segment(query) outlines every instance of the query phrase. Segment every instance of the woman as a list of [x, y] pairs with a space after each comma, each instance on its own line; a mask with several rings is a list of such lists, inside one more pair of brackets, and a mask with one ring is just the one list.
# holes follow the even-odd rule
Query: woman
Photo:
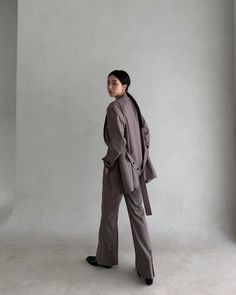
[[146, 284], [151, 285], [155, 276], [153, 263], [151, 243], [148, 231], [142, 200], [146, 211], [146, 215], [152, 215], [146, 187], [146, 183], [157, 177], [156, 173], [149, 156], [149, 148], [150, 140], [149, 129], [136, 101], [128, 92], [128, 88], [130, 84], [130, 77], [124, 70], [114, 70], [108, 75], [107, 82], [107, 89], [110, 96], [116, 99], [107, 106], [107, 113], [104, 125], [104, 140], [108, 148], [106, 155], [102, 159], [104, 162], [102, 193], [101, 218], [96, 256], [89, 256], [85, 259], [93, 266], [102, 266], [108, 268], [118, 264], [118, 229], [117, 225], [119, 205], [123, 195], [125, 199], [130, 221], [135, 251], [135, 264], [138, 275], [145, 279]]

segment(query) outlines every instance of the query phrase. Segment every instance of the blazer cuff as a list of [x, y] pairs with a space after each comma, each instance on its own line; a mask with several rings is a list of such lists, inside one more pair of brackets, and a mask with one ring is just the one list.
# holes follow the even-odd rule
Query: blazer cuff
[[106, 160], [106, 159], [105, 155], [102, 159], [104, 163], [104, 164], [107, 168], [112, 169], [112, 167], [115, 165], [113, 164], [112, 164]]

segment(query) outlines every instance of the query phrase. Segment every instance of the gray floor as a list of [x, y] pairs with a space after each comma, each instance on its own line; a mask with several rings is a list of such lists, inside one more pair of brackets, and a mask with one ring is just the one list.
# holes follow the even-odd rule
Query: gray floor
[[85, 235], [77, 236], [42, 232], [38, 233], [28, 232], [6, 232], [2, 231], [0, 247], [0, 295], [30, 295], [91, 294], [143, 294], [144, 290], [146, 294], [172, 295], [185, 294], [190, 295], [197, 294], [236, 295], [236, 242], [222, 239], [206, 241], [185, 242], [174, 244], [164, 240], [160, 237], [158, 241], [153, 243], [154, 264], [156, 275], [153, 285], [149, 286], [145, 285], [143, 280], [138, 277], [134, 265], [134, 251], [132, 241], [119, 241], [119, 264], [111, 269], [90, 266], [85, 260], [86, 255], [94, 255], [96, 244], [96, 237], [92, 239]]

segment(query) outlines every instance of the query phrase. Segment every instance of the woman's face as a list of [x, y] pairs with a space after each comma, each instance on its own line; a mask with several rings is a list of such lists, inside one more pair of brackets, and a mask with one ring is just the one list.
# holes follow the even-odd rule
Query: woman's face
[[119, 79], [114, 76], [115, 75], [110, 75], [107, 80], [107, 90], [110, 96], [113, 97], [117, 97], [122, 96], [125, 92], [125, 88], [126, 90], [127, 86], [125, 83], [123, 86]]

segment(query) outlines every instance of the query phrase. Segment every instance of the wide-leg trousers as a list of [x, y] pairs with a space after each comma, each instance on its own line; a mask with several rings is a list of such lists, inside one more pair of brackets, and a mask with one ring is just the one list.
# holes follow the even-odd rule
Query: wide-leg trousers
[[118, 221], [119, 206], [122, 198], [124, 196], [128, 212], [135, 251], [135, 264], [136, 268], [143, 278], [153, 278], [155, 275], [153, 264], [153, 260], [151, 242], [149, 235], [143, 203], [141, 190], [136, 190], [127, 194], [120, 194], [113, 191], [109, 178], [105, 175], [103, 175], [102, 195], [101, 212], [101, 218], [98, 236], [98, 243], [96, 253], [96, 257], [98, 264], [106, 265], [110, 266], [118, 264]]

